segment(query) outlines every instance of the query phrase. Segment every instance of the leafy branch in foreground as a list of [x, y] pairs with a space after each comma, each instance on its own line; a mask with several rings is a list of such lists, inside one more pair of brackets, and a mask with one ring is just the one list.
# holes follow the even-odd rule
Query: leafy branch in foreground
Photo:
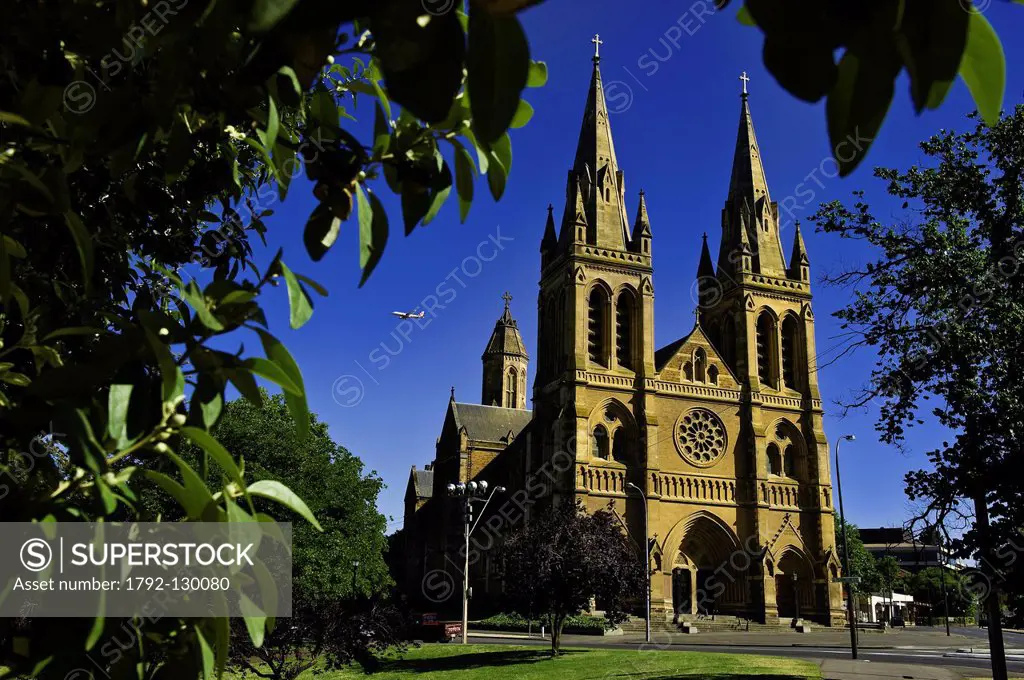
[[[500, 197], [512, 159], [508, 128], [526, 123], [532, 110], [519, 97], [524, 86], [544, 83], [545, 67], [532, 61], [514, 10], [529, 3], [474, 0], [466, 13], [424, 14], [419, 4], [396, 0], [339, 3], [322, 0], [210, 0], [137, 3], [101, 0], [88, 3], [16, 3], [0, 27], [0, 368], [0, 512], [7, 521], [134, 521], [141, 516], [143, 488], [178, 507], [175, 516], [204, 521], [265, 521], [276, 503], [319, 530], [320, 524], [301, 497], [277, 479], [252, 479], [239, 451], [229, 450], [212, 435], [231, 387], [254, 404], [261, 403], [260, 382], [278, 386], [300, 439], [309, 436], [310, 420], [301, 370], [265, 319], [265, 296], [283, 281], [293, 329], [306, 324], [323, 287], [286, 265], [280, 252], [265, 266], [254, 249], [265, 237], [274, 204], [285, 199], [297, 174], [307, 174], [318, 202], [303, 237], [314, 260], [324, 256], [354, 207], [358, 211], [362, 281], [381, 260], [389, 225], [372, 183], [400, 193], [405, 231], [432, 220], [455, 185], [465, 219], [476, 173], [485, 172], [492, 196]], [[111, 677], [174, 678], [220, 675], [228, 657], [230, 626], [227, 618], [114, 619], [101, 608], [89, 619], [5, 619], [0, 625], [0, 665], [19, 675], [63, 678], [72, 670], [97, 666]], [[372, 94], [375, 119], [372, 141], [361, 142], [347, 108]], [[274, 618], [250, 611], [245, 632], [257, 647], [275, 628]], [[193, 444], [200, 452], [194, 463], [182, 456]]]

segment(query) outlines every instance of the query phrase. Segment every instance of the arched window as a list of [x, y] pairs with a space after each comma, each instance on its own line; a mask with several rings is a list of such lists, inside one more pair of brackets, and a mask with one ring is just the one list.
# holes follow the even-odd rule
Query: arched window
[[616, 462], [627, 463], [629, 455], [628, 436], [624, 427], [620, 427], [614, 432], [612, 446], [612, 457]]
[[683, 367], [683, 371], [684, 379], [691, 382], [693, 381], [693, 366], [691, 362], [686, 362]]
[[715, 346], [723, 353], [723, 358], [727, 364], [735, 370], [736, 366], [735, 360], [736, 356], [736, 328], [734, 319], [730, 315], [725, 318], [722, 325], [722, 331], [720, 344]]
[[606, 428], [602, 425], [598, 425], [594, 430], [592, 440], [593, 455], [598, 458], [604, 459], [608, 459], [609, 455], [609, 440]]
[[506, 377], [505, 408], [517, 408], [518, 400], [518, 373], [514, 367], [510, 367], [507, 372]]
[[787, 316], [781, 326], [782, 371], [783, 383], [789, 389], [799, 390], [797, 364], [797, 358], [799, 350], [799, 330], [796, 319], [792, 316]]
[[708, 379], [711, 384], [716, 385], [718, 384], [718, 380], [719, 372], [716, 366], [713, 365], [708, 368]]
[[794, 446], [790, 445], [785, 448], [784, 455], [784, 467], [786, 476], [794, 479], [798, 477], [798, 465], [796, 448]]
[[566, 313], [568, 290], [563, 290], [559, 296], [556, 320], [556, 325], [557, 329], [555, 333], [556, 341], [556, 349], [557, 371], [563, 371], [567, 368], [566, 336]]
[[635, 309], [634, 300], [630, 292], [624, 291], [618, 295], [616, 302], [616, 358], [619, 366], [629, 369], [633, 369], [633, 340]]
[[702, 348], [698, 348], [695, 353], [694, 366], [694, 377], [695, 381], [703, 383], [706, 382], [706, 373], [707, 359], [705, 351]]
[[758, 376], [762, 385], [776, 387], [775, 376], [776, 339], [775, 324], [774, 320], [768, 312], [763, 312], [758, 318], [756, 327], [757, 359]]
[[607, 355], [605, 343], [606, 331], [606, 313], [608, 298], [604, 289], [599, 286], [595, 286], [590, 293], [588, 301], [588, 350], [590, 361], [607, 368]]
[[782, 461], [779, 449], [777, 445], [772, 443], [767, 446], [768, 473], [772, 475], [782, 475]]

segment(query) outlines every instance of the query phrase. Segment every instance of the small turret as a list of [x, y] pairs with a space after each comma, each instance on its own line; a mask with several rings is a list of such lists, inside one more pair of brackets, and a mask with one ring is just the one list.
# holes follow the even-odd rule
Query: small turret
[[797, 221], [793, 247], [791, 255], [787, 274], [788, 278], [804, 282], [810, 282], [809, 269], [809, 259], [807, 255], [806, 247], [802, 235], [799, 221]]
[[649, 256], [651, 253], [651, 228], [646, 204], [645, 193], [642, 189], [639, 193], [639, 202], [636, 217], [632, 231], [631, 250]]

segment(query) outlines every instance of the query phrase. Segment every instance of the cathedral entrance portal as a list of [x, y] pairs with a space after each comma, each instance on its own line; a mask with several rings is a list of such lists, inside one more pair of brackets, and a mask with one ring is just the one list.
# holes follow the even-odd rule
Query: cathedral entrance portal
[[677, 615], [682, 614], [712, 615], [716, 613], [740, 613], [745, 610], [747, 602], [747, 568], [749, 564], [734, 534], [728, 526], [718, 518], [708, 513], [697, 512], [687, 521], [673, 572], [673, 601]]
[[814, 595], [814, 579], [811, 567], [805, 558], [792, 549], [784, 553], [778, 564], [778, 569], [775, 577], [776, 585], [776, 600], [780, 619], [813, 618], [816, 610]]

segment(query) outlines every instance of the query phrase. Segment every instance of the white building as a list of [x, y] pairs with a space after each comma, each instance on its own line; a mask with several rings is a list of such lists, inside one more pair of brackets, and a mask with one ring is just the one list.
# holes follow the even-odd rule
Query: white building
[[914, 607], [914, 596], [894, 592], [890, 594], [872, 594], [858, 597], [858, 618], [859, 622], [879, 623], [883, 622], [890, 623], [894, 620], [909, 623], [913, 622], [912, 611]]

